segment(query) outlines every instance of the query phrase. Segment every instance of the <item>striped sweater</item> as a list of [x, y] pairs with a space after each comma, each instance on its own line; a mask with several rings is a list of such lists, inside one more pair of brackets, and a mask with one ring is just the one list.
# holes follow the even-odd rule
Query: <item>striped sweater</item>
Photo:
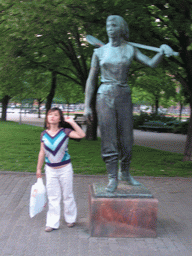
[[68, 128], [61, 128], [57, 133], [55, 136], [50, 136], [46, 130], [41, 133], [41, 143], [42, 141], [44, 145], [45, 155], [45, 161], [48, 166], [53, 167], [59, 167], [63, 165], [67, 164], [71, 162], [70, 156], [68, 152], [68, 144], [69, 138], [68, 136], [69, 134], [72, 130]]

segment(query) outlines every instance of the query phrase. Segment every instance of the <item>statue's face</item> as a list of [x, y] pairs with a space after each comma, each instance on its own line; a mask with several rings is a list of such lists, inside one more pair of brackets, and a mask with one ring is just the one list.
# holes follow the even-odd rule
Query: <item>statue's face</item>
[[115, 19], [111, 19], [107, 21], [106, 27], [107, 33], [109, 38], [116, 38], [121, 36], [121, 29], [119, 24]]

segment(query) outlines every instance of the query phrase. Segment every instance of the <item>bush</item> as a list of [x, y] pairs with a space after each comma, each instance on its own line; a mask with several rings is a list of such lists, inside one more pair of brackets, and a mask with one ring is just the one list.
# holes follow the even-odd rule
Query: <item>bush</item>
[[174, 124], [173, 131], [173, 133], [186, 134], [187, 134], [189, 122], [189, 120], [188, 120], [184, 122], [178, 121], [178, 122]]
[[151, 113], [149, 116], [149, 120], [152, 121], [160, 121], [165, 123], [173, 121], [172, 122], [177, 121], [178, 120], [174, 117], [168, 117], [163, 114], [161, 114]]
[[147, 113], [141, 112], [139, 116], [133, 116], [134, 123], [133, 124], [134, 129], [139, 129], [139, 126], [142, 125], [143, 125], [143, 123], [149, 120], [149, 115]]
[[133, 117], [134, 119], [134, 129], [141, 129], [138, 127], [144, 124], [144, 122], [151, 121], [160, 121], [165, 123], [170, 122], [176, 122], [177, 120], [176, 118], [172, 117], [167, 117], [161, 114], [157, 114], [155, 113], [149, 114], [142, 112], [141, 112], [139, 116], [135, 116]]
[[134, 126], [133, 124], [134, 129], [140, 129], [140, 125], [141, 127], [145, 122], [152, 121], [157, 121], [165, 123], [168, 126], [172, 126], [172, 132], [175, 133], [183, 134], [187, 134], [188, 124], [189, 126], [189, 120], [185, 121], [187, 122], [182, 122], [178, 120], [174, 117], [168, 117], [164, 115], [160, 114], [156, 114], [156, 113], [149, 114], [142, 112], [141, 113], [139, 116], [134, 116]]

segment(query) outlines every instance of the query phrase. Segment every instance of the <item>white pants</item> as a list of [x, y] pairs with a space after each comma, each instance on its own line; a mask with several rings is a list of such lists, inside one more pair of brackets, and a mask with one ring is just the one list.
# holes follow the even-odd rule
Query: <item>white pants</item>
[[75, 202], [73, 192], [73, 171], [71, 163], [68, 164], [68, 165], [62, 168], [56, 169], [46, 166], [46, 184], [48, 200], [48, 208], [46, 226], [49, 227], [55, 228], [59, 228], [60, 222], [60, 208], [61, 194], [63, 194], [64, 214], [65, 221], [68, 223], [73, 223], [76, 221], [77, 213], [76, 203]]

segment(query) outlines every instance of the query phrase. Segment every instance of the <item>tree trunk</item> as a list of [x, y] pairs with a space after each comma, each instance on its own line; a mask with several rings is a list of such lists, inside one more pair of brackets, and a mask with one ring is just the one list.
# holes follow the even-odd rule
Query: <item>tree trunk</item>
[[52, 102], [55, 94], [56, 86], [56, 78], [57, 74], [54, 70], [52, 73], [52, 77], [51, 88], [49, 93], [47, 97], [46, 108], [46, 114], [50, 108], [51, 109]]
[[159, 101], [158, 96], [155, 96], [155, 113], [158, 115]]
[[192, 103], [190, 103], [190, 109], [191, 107], [190, 116], [190, 120], [189, 124], [188, 129], [187, 137], [185, 146], [184, 155], [183, 161], [189, 161], [191, 160], [192, 146]]
[[9, 95], [5, 95], [2, 100], [2, 114], [1, 119], [2, 121], [6, 121], [7, 113], [7, 109], [9, 101], [11, 98]]
[[67, 103], [67, 116], [69, 116], [69, 103]]
[[[56, 83], [57, 74], [54, 70], [52, 73], [52, 75], [51, 88], [49, 93], [47, 97], [46, 108], [46, 115], [47, 113], [51, 108], [52, 102], [54, 97], [57, 84]], [[44, 127], [46, 127], [46, 123], [44, 123]]]
[[37, 99], [38, 103], [38, 118], [41, 118], [41, 110], [40, 109], [42, 101], [41, 99]]
[[180, 102], [180, 106], [179, 119], [181, 122], [182, 116], [183, 105], [181, 101]]

